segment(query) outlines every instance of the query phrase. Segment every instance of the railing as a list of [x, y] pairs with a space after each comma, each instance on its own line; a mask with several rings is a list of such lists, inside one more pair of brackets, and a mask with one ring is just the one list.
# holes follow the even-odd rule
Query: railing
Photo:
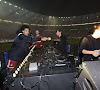
[[[31, 49], [29, 53], [22, 62], [17, 65], [5, 78], [4, 82], [2, 83], [5, 84], [12, 83], [14, 79], [18, 74], [27, 61], [28, 59], [31, 55], [31, 52], [32, 54], [34, 47], [35, 49], [35, 44]], [[9, 80], [10, 78], [10, 82]]]
[[0, 41], [0, 45], [2, 43], [11, 43], [15, 40], [8, 40], [4, 41]]

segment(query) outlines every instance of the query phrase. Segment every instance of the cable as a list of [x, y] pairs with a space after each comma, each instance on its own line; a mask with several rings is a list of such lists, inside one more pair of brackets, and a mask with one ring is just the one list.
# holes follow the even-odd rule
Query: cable
[[35, 87], [38, 86], [38, 90], [40, 90], [40, 85], [41, 81], [47, 82], [48, 90], [50, 90], [49, 87], [48, 80], [49, 82], [49, 77], [48, 77], [44, 75], [44, 77], [47, 77], [47, 81], [45, 81], [42, 79], [43, 75], [43, 74], [45, 71], [46, 66], [42, 68], [42, 71], [40, 75], [39, 79], [34, 85], [30, 87], [26, 87], [23, 82], [24, 80], [24, 76], [21, 80], [20, 78], [20, 83], [23, 88], [23, 89], [28, 90], [30, 90]]
[[37, 86], [39, 86], [40, 83], [42, 79], [43, 69], [42, 71], [38, 81], [32, 86], [31, 87], [27, 87], [23, 84], [24, 78], [24, 76], [21, 80], [20, 78], [20, 83], [23, 88], [24, 89], [29, 90]]
[[[27, 90], [30, 90], [35, 87], [38, 86], [38, 90], [40, 90], [40, 85], [41, 81], [46, 82], [47, 82], [48, 90], [50, 90], [48, 80], [49, 82], [49, 77], [47, 76], [46, 75], [48, 69], [49, 71], [48, 67], [49, 69], [48, 65], [49, 67], [49, 62], [47, 62], [43, 60], [42, 63], [42, 64], [41, 68], [42, 66], [39, 79], [35, 84], [30, 87], [26, 87], [24, 83], [24, 77], [21, 79], [20, 77], [20, 83], [23, 88]], [[44, 78], [41, 77], [44, 77], [42, 76], [46, 77], [46, 81], [42, 79]], [[44, 53], [40, 56], [42, 56], [43, 59], [45, 53]], [[46, 50], [45, 51], [46, 53]]]

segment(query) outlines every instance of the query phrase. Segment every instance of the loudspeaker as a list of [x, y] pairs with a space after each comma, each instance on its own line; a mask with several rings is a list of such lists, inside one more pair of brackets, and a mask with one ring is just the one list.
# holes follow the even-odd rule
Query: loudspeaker
[[77, 81], [81, 88], [81, 90], [100, 90], [100, 61], [84, 61], [86, 62], [82, 63], [82, 67], [83, 69], [80, 74], [78, 78], [77, 77]]
[[[9, 90], [26, 90], [24, 89], [29, 90], [73, 90], [73, 86], [74, 76], [75, 73], [66, 73], [64, 74], [60, 74], [48, 75], [41, 77], [41, 78], [40, 80], [40, 76], [26, 77], [23, 78], [25, 79], [19, 78], [15, 78], [15, 80], [12, 85], [9, 86]], [[6, 87], [5, 85], [4, 87]]]

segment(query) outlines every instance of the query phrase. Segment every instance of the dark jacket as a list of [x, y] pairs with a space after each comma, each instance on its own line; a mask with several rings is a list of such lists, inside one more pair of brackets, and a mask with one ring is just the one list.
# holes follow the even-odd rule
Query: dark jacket
[[60, 38], [61, 41], [56, 45], [56, 47], [63, 55], [67, 56], [67, 38], [63, 33]]
[[19, 35], [17, 31], [17, 35], [18, 34], [15, 39], [13, 44], [9, 52], [9, 59], [12, 60], [16, 61], [20, 61], [24, 60], [25, 56], [29, 53], [29, 42], [41, 41], [41, 38], [38, 38], [27, 36], [22, 33], [19, 33]]

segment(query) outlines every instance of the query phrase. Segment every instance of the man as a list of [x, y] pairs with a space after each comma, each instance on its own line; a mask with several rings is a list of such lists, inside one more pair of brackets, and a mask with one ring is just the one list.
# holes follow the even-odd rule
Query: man
[[95, 27], [95, 29], [93, 33], [94, 34], [89, 35], [83, 39], [81, 44], [80, 47], [80, 52], [84, 54], [84, 61], [98, 60], [100, 60], [100, 24], [96, 25], [95, 25], [94, 29]]
[[[82, 52], [79, 52], [79, 63], [82, 64], [82, 60], [83, 56], [84, 56]], [[87, 37], [82, 37], [79, 42], [79, 49], [80, 47], [80, 46], [82, 42], [83, 39]], [[89, 32], [88, 31], [87, 36], [93, 34], [93, 32]]]
[[[36, 56], [37, 60], [37, 62], [40, 62], [40, 58], [43, 52], [43, 47], [42, 49], [43, 45], [44, 42], [42, 40], [40, 41], [36, 41], [34, 52]], [[33, 37], [38, 38], [42, 38], [42, 36], [40, 34], [39, 30], [36, 30], [35, 33], [36, 35]], [[49, 37], [46, 39], [51, 40], [51, 38]]]
[[44, 41], [48, 40], [48, 38], [46, 37], [39, 38], [31, 37], [29, 36], [30, 32], [30, 27], [27, 25], [22, 25], [19, 30], [18, 30], [16, 34], [17, 34], [17, 35], [9, 52], [9, 55], [7, 67], [8, 67], [10, 72], [14, 69], [12, 68], [15, 68], [17, 64], [23, 61], [26, 56], [29, 52], [29, 42], [34, 42], [43, 40]]
[[[35, 45], [36, 45], [36, 48], [41, 48], [43, 45], [43, 41], [37, 41]], [[34, 37], [38, 38], [42, 38], [41, 34], [40, 36], [39, 30], [37, 30], [35, 31], [36, 35]]]
[[65, 56], [67, 56], [67, 40], [66, 42], [67, 38], [63, 33], [62, 35], [62, 31], [58, 30], [57, 29], [56, 35], [60, 38], [60, 42], [58, 43], [56, 43], [56, 48]]

